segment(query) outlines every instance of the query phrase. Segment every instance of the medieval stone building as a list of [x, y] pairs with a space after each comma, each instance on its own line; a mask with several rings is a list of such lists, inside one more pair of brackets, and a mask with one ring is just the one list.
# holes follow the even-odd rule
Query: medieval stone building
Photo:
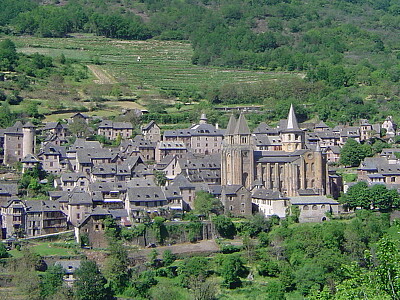
[[284, 196], [291, 197], [305, 195], [325, 195], [329, 193], [328, 182], [328, 173], [325, 155], [318, 145], [313, 149], [306, 146], [304, 131], [299, 128], [293, 107], [292, 105], [287, 119], [282, 121], [279, 130], [279, 134], [283, 150], [257, 150], [246, 121], [243, 115], [236, 119], [232, 116], [229, 122], [222, 147], [221, 180], [221, 185], [241, 185], [250, 190], [255, 186], [255, 182], [259, 186], [269, 190], [280, 192]]

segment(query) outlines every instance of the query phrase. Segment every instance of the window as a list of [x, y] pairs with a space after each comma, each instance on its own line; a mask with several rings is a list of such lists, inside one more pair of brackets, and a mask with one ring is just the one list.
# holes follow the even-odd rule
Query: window
[[77, 205], [77, 209], [80, 209], [80, 205]]
[[312, 208], [312, 210], [317, 210], [318, 206], [317, 208], [317, 205], [313, 205]]
[[80, 219], [80, 213], [77, 213], [76, 215], [77, 219]]
[[304, 205], [303, 208], [303, 210], [309, 210], [309, 209], [308, 205]]
[[391, 182], [395, 182], [396, 180], [396, 178], [395, 177], [391, 177]]

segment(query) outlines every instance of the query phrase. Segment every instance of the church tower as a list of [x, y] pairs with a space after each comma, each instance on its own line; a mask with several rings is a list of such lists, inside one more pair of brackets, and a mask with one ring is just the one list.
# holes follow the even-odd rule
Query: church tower
[[237, 121], [233, 115], [230, 118], [224, 138], [223, 144], [221, 164], [221, 185], [242, 185], [248, 189], [252, 187], [253, 183], [254, 165], [254, 152], [251, 133], [246, 120], [243, 114], [240, 115]]
[[35, 146], [35, 127], [31, 122], [27, 122], [23, 127], [22, 129], [23, 135], [23, 139], [22, 158], [26, 158], [24, 157], [29, 154], [34, 154]]
[[305, 133], [299, 128], [296, 116], [294, 110], [293, 105], [291, 105], [289, 113], [287, 120], [287, 126], [281, 132], [282, 150], [286, 152], [293, 152], [297, 150], [304, 149], [305, 147]]

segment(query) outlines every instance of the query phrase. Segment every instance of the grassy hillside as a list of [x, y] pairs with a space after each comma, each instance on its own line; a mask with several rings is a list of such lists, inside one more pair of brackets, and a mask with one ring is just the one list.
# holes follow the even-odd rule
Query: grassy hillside
[[[285, 72], [255, 71], [240, 69], [229, 69], [218, 67], [209, 67], [192, 65], [190, 59], [193, 51], [189, 43], [174, 41], [159, 41], [155, 40], [141, 41], [127, 41], [110, 39], [91, 35], [78, 35], [72, 38], [63, 39], [55, 38], [43, 38], [24, 36], [11, 38], [17, 47], [17, 51], [29, 55], [37, 53], [52, 57], [56, 64], [62, 54], [76, 66], [87, 66], [88, 78], [77, 81], [66, 76], [64, 82], [60, 83], [54, 82], [54, 78], [38, 81], [29, 89], [23, 91], [22, 96], [26, 99], [40, 99], [40, 111], [48, 114], [60, 107], [73, 109], [82, 106], [94, 111], [90, 114], [99, 115], [111, 115], [118, 112], [123, 108], [142, 108], [155, 100], [169, 103], [198, 101], [207, 97], [207, 93], [227, 84], [245, 83], [249, 84], [275, 82], [281, 80], [288, 80], [301, 78], [304, 74]], [[49, 116], [48, 120], [56, 120], [67, 115], [62, 113]], [[14, 106], [15, 110], [24, 109], [23, 103], [18, 106]], [[192, 106], [179, 108], [183, 111]], [[137, 61], [138, 56], [142, 57], [141, 62]], [[54, 106], [55, 99], [58, 105]]]

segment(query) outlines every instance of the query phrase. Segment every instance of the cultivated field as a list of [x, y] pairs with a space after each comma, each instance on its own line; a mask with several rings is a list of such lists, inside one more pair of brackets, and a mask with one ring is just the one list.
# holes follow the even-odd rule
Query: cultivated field
[[[52, 57], [57, 65], [62, 53], [68, 60], [73, 61], [72, 65], [77, 71], [87, 67], [87, 79], [76, 80], [71, 76], [64, 76], [64, 81], [60, 83], [52, 78], [45, 80], [36, 80], [35, 89], [24, 91], [21, 95], [26, 99], [37, 100], [40, 104], [39, 111], [46, 114], [46, 121], [53, 121], [67, 117], [71, 115], [70, 111], [77, 111], [83, 108], [89, 110], [88, 115], [109, 116], [120, 113], [122, 108], [135, 108], [142, 109], [151, 101], [161, 101], [172, 104], [179, 98], [180, 93], [192, 94], [197, 93], [204, 95], [209, 91], [228, 83], [244, 82], [251, 83], [265, 82], [302, 76], [302, 74], [232, 69], [199, 66], [191, 64], [192, 49], [189, 43], [170, 41], [151, 40], [147, 41], [123, 41], [88, 35], [81, 34], [68, 38], [61, 39], [53, 38], [41, 38], [29, 36], [12, 37], [18, 51], [27, 54], [38, 53]], [[15, 110], [25, 110], [23, 103], [21, 108], [14, 107]]]

